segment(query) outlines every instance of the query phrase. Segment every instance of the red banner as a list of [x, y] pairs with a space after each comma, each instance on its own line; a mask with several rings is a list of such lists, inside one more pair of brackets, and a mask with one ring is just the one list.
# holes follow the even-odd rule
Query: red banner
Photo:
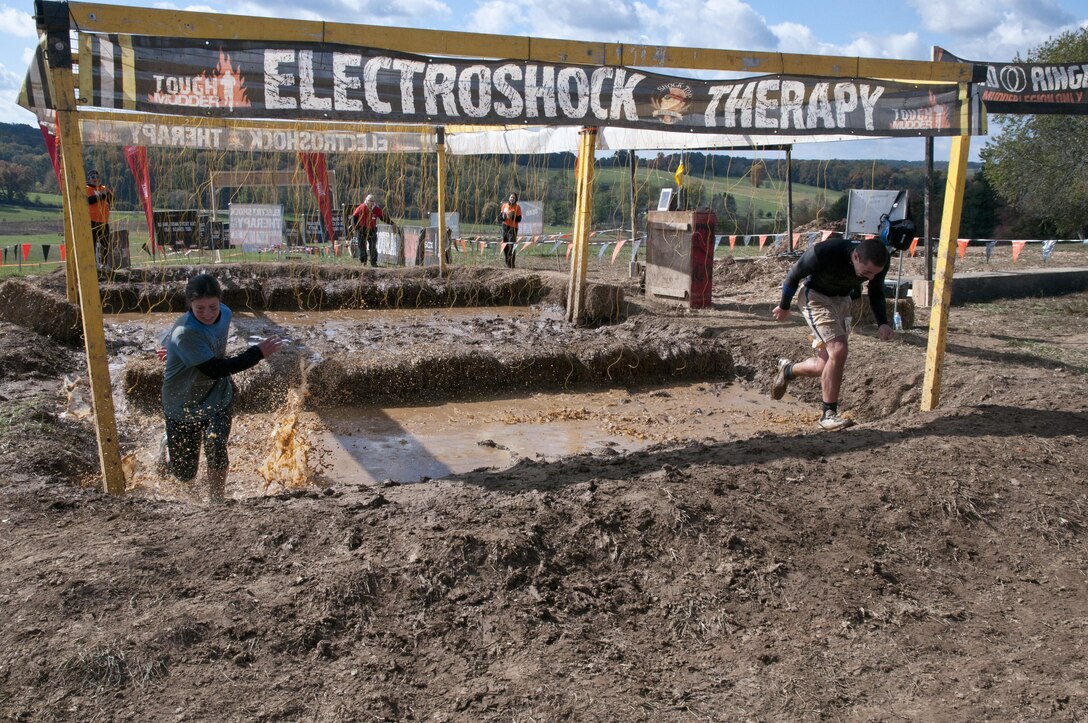
[[146, 147], [138, 146], [126, 146], [124, 150], [126, 159], [136, 182], [137, 191], [144, 209], [149, 233], [151, 253], [154, 258], [156, 251], [156, 245], [153, 220], [153, 208], [150, 193], [149, 165]]
[[324, 153], [306, 153], [300, 152], [299, 157], [318, 203], [319, 210], [326, 233], [326, 240], [331, 242], [334, 238], [331, 190], [329, 186], [326, 157]]
[[57, 136], [48, 127], [43, 124], [38, 124], [57, 179], [58, 187], [63, 193], [64, 185], [62, 181], [62, 174], [57, 146]]

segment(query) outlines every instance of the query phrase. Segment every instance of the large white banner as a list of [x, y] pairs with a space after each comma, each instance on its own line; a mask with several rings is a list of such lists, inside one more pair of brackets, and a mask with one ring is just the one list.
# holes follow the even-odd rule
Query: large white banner
[[231, 204], [229, 213], [231, 240], [232, 244], [246, 252], [259, 251], [283, 244], [283, 210], [281, 205], [249, 204], [236, 204]]
[[520, 236], [540, 235], [543, 234], [543, 202], [533, 201], [518, 201], [522, 211], [522, 220], [519, 226], [518, 232]]
[[[459, 212], [448, 212], [445, 214], [446, 220], [446, 229], [451, 233], [451, 238], [455, 239], [460, 238], [459, 223]], [[430, 226], [438, 228], [438, 212], [430, 212]]]

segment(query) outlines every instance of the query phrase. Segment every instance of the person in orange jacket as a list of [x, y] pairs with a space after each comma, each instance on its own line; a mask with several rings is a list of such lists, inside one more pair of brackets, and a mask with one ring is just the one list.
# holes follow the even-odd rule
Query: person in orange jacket
[[502, 230], [502, 248], [506, 266], [513, 269], [515, 265], [516, 246], [518, 234], [518, 227], [522, 219], [522, 211], [518, 203], [518, 197], [517, 193], [511, 193], [506, 201], [502, 206], [500, 212], [500, 222]]
[[110, 209], [114, 200], [113, 192], [109, 187], [101, 182], [101, 176], [97, 170], [89, 170], [86, 179], [86, 189], [89, 206], [92, 236], [95, 248], [96, 262], [100, 265], [108, 254], [110, 233], [109, 224]]

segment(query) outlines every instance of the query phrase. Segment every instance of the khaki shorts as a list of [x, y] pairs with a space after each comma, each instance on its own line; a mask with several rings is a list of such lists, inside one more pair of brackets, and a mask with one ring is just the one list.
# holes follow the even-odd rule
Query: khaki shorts
[[821, 349], [831, 340], [838, 337], [847, 338], [852, 328], [851, 307], [852, 302], [849, 297], [835, 297], [827, 296], [803, 286], [799, 295], [799, 304], [801, 313], [812, 332], [813, 338], [812, 345], [814, 349]]

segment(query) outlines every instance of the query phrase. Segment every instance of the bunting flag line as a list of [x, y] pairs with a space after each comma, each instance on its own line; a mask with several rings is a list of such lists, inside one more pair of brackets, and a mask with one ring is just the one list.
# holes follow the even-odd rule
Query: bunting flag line
[[735, 249], [736, 236], [734, 235], [730, 235], [729, 238], [729, 245], [731, 250]]
[[961, 260], [964, 258], [967, 248], [969, 244], [969, 239], [957, 239], [958, 256]]
[[1026, 243], [1026, 241], [1012, 241], [1012, 256], [1014, 264], [1017, 260]]
[[1045, 240], [1042, 245], [1042, 258], [1044, 262], [1047, 262], [1056, 244], [1056, 240]]
[[994, 239], [986, 243], [986, 259], [988, 263], [991, 260], [993, 252], [995, 248], [997, 243]]
[[759, 236], [759, 250], [762, 251], [767, 239], [767, 235], [763, 235]]

